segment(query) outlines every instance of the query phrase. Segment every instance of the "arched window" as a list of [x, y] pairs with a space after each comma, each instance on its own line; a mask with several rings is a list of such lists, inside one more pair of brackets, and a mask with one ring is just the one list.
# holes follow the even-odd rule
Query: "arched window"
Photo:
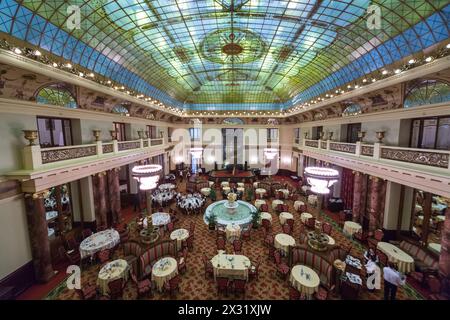
[[223, 120], [223, 124], [237, 125], [241, 125], [245, 124], [243, 120], [239, 118], [227, 118]]
[[56, 105], [65, 107], [70, 108], [78, 108], [76, 101], [68, 89], [62, 85], [58, 84], [53, 84], [42, 88], [38, 91], [36, 95], [36, 99], [37, 103], [44, 104]]
[[359, 104], [349, 104], [344, 110], [342, 114], [343, 117], [351, 116], [355, 116], [361, 114], [362, 112], [362, 110]]
[[112, 108], [112, 113], [121, 114], [119, 115], [129, 116], [129, 111], [125, 106], [121, 105], [117, 105]]
[[404, 102], [404, 108], [407, 108], [419, 106], [439, 103], [443, 102], [450, 101], [450, 85], [446, 83], [436, 80], [425, 80], [412, 87], [407, 91]]

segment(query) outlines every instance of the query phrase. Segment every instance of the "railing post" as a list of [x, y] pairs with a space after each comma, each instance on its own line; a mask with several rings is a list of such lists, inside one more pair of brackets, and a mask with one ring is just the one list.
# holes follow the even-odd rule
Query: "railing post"
[[381, 149], [381, 144], [379, 142], [375, 142], [377, 143], [374, 143], [374, 148], [373, 157], [375, 160], [379, 160], [380, 159]]
[[321, 144], [322, 140], [323, 139], [318, 139], [318, 149], [323, 149], [321, 148], [322, 146], [322, 142]]
[[303, 147], [306, 147], [306, 139], [303, 139]]
[[358, 141], [356, 142], [355, 155], [359, 157], [361, 154], [361, 141]]
[[327, 140], [326, 143], [326, 150], [328, 150], [329, 152], [330, 148], [330, 141], [332, 140]]
[[118, 144], [118, 140], [114, 140], [112, 141], [113, 143], [113, 153], [116, 154], [119, 152]]
[[151, 140], [149, 137], [147, 140], [147, 146], [150, 147], [151, 147]]
[[142, 138], [140, 138], [139, 141], [140, 145], [140, 149], [143, 149], [144, 147], [144, 143]]
[[98, 156], [102, 156], [103, 154], [103, 150], [102, 143], [103, 145], [102, 141], [96, 141], [96, 155]]
[[24, 169], [27, 170], [34, 170], [41, 166], [42, 166], [42, 162], [41, 149], [39, 145], [28, 145], [23, 148], [23, 159]]

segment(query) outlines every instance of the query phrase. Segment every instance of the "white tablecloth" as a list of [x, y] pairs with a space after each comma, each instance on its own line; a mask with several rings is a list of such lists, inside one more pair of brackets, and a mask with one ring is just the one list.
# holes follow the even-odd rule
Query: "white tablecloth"
[[294, 202], [294, 208], [296, 211], [300, 211], [301, 208], [305, 206], [305, 203], [302, 201], [298, 200]]
[[238, 187], [235, 189], [239, 192], [243, 192], [242, 193], [246, 190], [245, 189], [244, 187]]
[[156, 285], [156, 287], [160, 292], [164, 288], [164, 284], [174, 277], [178, 274], [178, 269], [177, 262], [174, 258], [170, 257], [164, 257], [156, 262], [153, 266], [152, 270], [151, 279]]
[[167, 225], [170, 221], [170, 214], [168, 213], [161, 212], [157, 212], [151, 215], [152, 221], [153, 226], [162, 226]]
[[290, 276], [290, 282], [293, 287], [297, 289], [301, 293], [310, 296], [316, 292], [317, 292], [320, 284], [320, 279], [317, 273], [312, 269], [306, 266], [302, 265], [297, 265], [292, 268]]
[[254, 182], [253, 185], [254, 188], [257, 188], [258, 187], [258, 183], [260, 182]]
[[82, 241], [79, 248], [81, 259], [88, 256], [92, 256], [96, 253], [104, 249], [110, 249], [114, 247], [120, 243], [120, 236], [117, 230], [112, 229], [108, 229], [93, 234]]
[[344, 223], [343, 232], [351, 236], [352, 235], [362, 229], [362, 226], [359, 224], [355, 222], [351, 221], [347, 221]]
[[240, 226], [236, 224], [228, 224], [225, 229], [227, 240], [232, 243], [235, 240], [240, 238], [241, 230]]
[[211, 188], [213, 188], [211, 187], [215, 184], [214, 183], [213, 181], [208, 181], [210, 189]]
[[261, 220], [266, 219], [270, 221], [271, 223], [272, 221], [272, 215], [270, 213], [266, 212], [261, 212]]
[[279, 204], [283, 204], [285, 203], [281, 200], [276, 199], [272, 201], [272, 209], [273, 209], [275, 210], [278, 205]]
[[289, 194], [289, 190], [287, 189], [279, 189], [275, 191], [277, 192], [281, 191], [284, 195], [284, 198], [288, 198]]
[[262, 204], [266, 204], [266, 201], [262, 199], [258, 199], [256, 200], [255, 201], [255, 206], [258, 210]]
[[223, 187], [222, 188], [224, 193], [227, 194], [230, 192], [230, 187], [226, 186], [225, 186]]
[[182, 247], [182, 242], [186, 240], [189, 236], [189, 231], [185, 229], [181, 228], [181, 229], [174, 230], [170, 235], [170, 239], [172, 240], [176, 240], [177, 246], [177, 250], [180, 250]]
[[158, 186], [160, 187], [157, 187], [161, 190], [171, 190], [176, 188], [176, 185], [171, 183], [165, 183]]
[[318, 198], [317, 195], [309, 195], [308, 198], [308, 203], [312, 205], [316, 206], [318, 202]]
[[205, 196], [209, 196], [211, 191], [211, 188], [207, 187], [209, 188], [203, 188], [199, 191]]
[[174, 194], [172, 192], [166, 191], [162, 191], [164, 192], [157, 193], [152, 195], [152, 200], [156, 201], [157, 202], [161, 205], [165, 202], [172, 200], [174, 198]]
[[287, 212], [281, 212], [279, 216], [280, 224], [283, 225], [285, 224], [287, 219], [293, 219], [293, 215], [291, 213]]
[[335, 239], [330, 236], [326, 234], [326, 237], [327, 235], [329, 241], [328, 244], [329, 245], [335, 245], [336, 241], [335, 243]]
[[238, 182], [237, 185], [239, 187], [244, 188], [245, 186], [246, 185], [242, 182]]
[[123, 278], [125, 282], [128, 280], [128, 276], [130, 268], [126, 260], [118, 259], [107, 263], [100, 269], [97, 280], [97, 286], [102, 294], [106, 295], [109, 291], [108, 283], [112, 281], [121, 278]]
[[211, 260], [214, 270], [214, 278], [219, 277], [223, 277], [235, 279], [248, 279], [248, 271], [251, 265], [251, 263], [248, 257], [241, 255], [227, 254], [219, 253], [218, 255], [214, 256]]
[[225, 181], [222, 181], [221, 183], [221, 187], [226, 187], [224, 186], [229, 187], [229, 182]]
[[48, 221], [53, 219], [57, 217], [58, 215], [58, 211], [47, 211], [46, 214], [46, 220]]
[[313, 217], [312, 214], [311, 214], [307, 212], [303, 212], [302, 214], [301, 212], [300, 218], [302, 222], [302, 223], [306, 223], [308, 219], [312, 218]]
[[288, 253], [288, 250], [289, 246], [295, 246], [295, 239], [291, 236], [287, 234], [283, 233], [279, 233], [281, 234], [277, 234], [275, 237], [274, 245], [276, 249], [280, 249], [281, 250], [286, 254]]
[[390, 243], [379, 241], [376, 247], [381, 251], [386, 254], [389, 260], [390, 261], [398, 265], [398, 271], [404, 273], [408, 273], [414, 270], [414, 259], [409, 255], [399, 248], [394, 245]]
[[261, 188], [257, 188], [255, 191], [255, 193], [256, 193], [262, 196], [267, 192], [265, 189]]
[[429, 243], [428, 245], [429, 249], [430, 249], [435, 252], [435, 253], [440, 254], [441, 250], [441, 244], [435, 243]]

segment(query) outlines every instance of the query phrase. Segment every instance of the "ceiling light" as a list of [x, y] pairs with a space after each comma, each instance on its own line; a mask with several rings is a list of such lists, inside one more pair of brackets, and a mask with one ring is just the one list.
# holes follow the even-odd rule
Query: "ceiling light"
[[433, 58], [432, 57], [428, 57], [424, 60], [427, 62], [431, 62]]
[[83, 72], [79, 72], [79, 76], [82, 77], [84, 76], [84, 73]]
[[36, 56], [40, 56], [43, 54], [38, 50], [36, 50], [32, 53]]
[[108, 79], [107, 84], [111, 84], [111, 81], [109, 80]]
[[415, 59], [411, 59], [407, 62], [410, 64], [414, 64], [415, 63]]
[[388, 71], [387, 70], [383, 70], [382, 73], [384, 75], [388, 74]]
[[18, 48], [14, 48], [14, 53], [18, 54], [18, 55], [22, 54], [22, 50]]
[[372, 82], [376, 82], [377, 81], [374, 77], [372, 80]]
[[402, 71], [399, 69], [397, 69], [394, 71], [396, 75], [397, 74], [398, 74]]
[[450, 43], [445, 46], [447, 47], [445, 48], [450, 49]]
[[58, 64], [54, 62], [52, 65], [52, 66], [56, 68], [57, 66], [58, 68]]
[[87, 75], [90, 77], [94, 77], [94, 72], [93, 74], [92, 72]]
[[365, 83], [367, 82], [367, 79], [363, 79], [362, 82]]
[[72, 68], [72, 64], [68, 63], [66, 65], [67, 68]]

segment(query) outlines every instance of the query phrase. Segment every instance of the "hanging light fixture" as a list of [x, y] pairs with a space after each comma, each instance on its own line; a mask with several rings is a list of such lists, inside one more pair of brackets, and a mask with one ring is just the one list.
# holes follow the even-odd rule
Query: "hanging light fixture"
[[278, 149], [274, 148], [265, 148], [264, 150], [264, 154], [267, 160], [272, 161], [278, 154]]
[[138, 180], [140, 183], [140, 189], [144, 191], [148, 191], [156, 188], [160, 175], [162, 171], [162, 166], [157, 164], [152, 164], [148, 165], [141, 165], [133, 167], [132, 171], [132, 175], [134, 179]]
[[330, 188], [333, 184], [337, 182], [339, 177], [339, 172], [335, 169], [324, 167], [305, 167], [305, 174], [307, 181], [311, 186], [311, 191], [318, 194], [327, 194], [330, 192]]

